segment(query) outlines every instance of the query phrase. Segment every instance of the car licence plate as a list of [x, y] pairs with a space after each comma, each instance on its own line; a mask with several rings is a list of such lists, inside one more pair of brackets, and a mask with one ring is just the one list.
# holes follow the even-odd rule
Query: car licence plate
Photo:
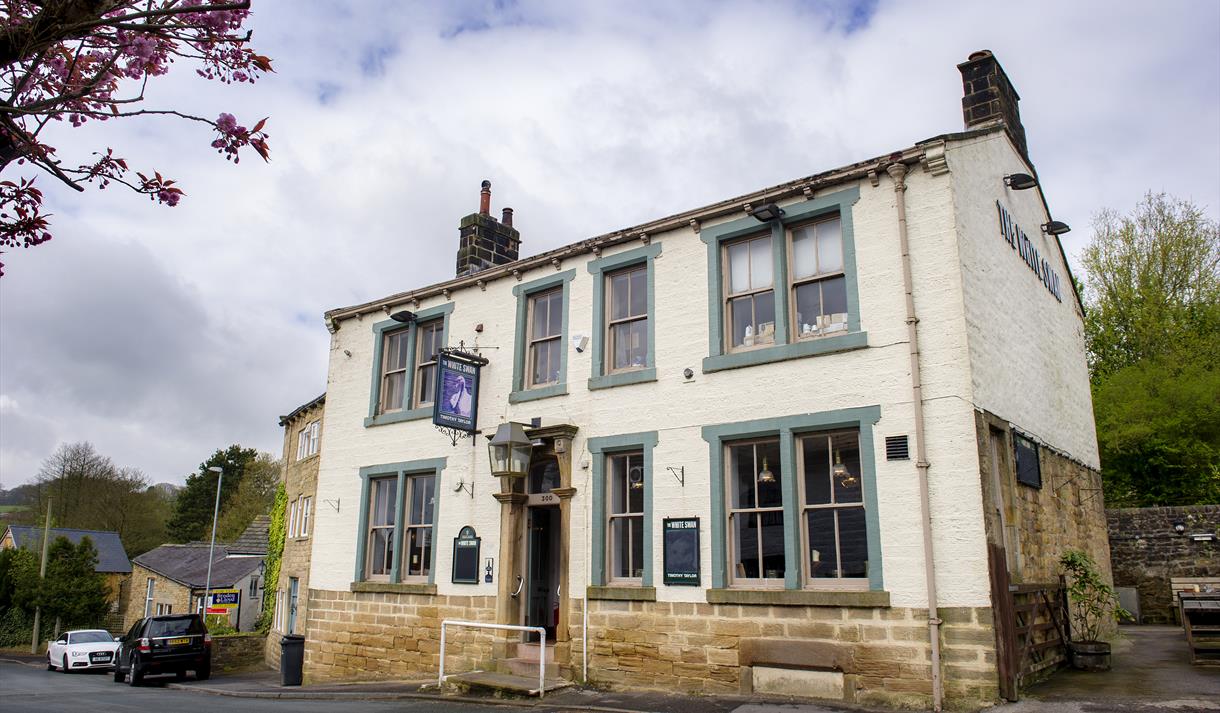
[[107, 662], [111, 661], [112, 654], [108, 652], [96, 652], [90, 654], [90, 662]]
[[191, 641], [190, 637], [183, 637], [181, 638], [170, 639], [167, 643], [171, 646], [187, 645]]

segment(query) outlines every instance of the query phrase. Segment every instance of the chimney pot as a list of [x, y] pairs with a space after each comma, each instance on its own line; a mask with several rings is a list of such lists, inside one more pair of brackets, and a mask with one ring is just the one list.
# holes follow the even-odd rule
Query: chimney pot
[[480, 204], [479, 212], [483, 215], [488, 215], [490, 210], [491, 192], [491, 182], [488, 180], [483, 180], [481, 185]]
[[508, 207], [504, 207], [502, 211], [502, 218], [501, 223], [506, 226], [512, 227], [513, 223], [513, 209]]

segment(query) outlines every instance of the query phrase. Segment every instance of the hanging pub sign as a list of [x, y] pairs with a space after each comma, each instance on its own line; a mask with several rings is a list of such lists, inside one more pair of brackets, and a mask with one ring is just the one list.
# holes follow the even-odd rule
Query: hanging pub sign
[[465, 525], [454, 539], [452, 583], [478, 584], [479, 580], [480, 550], [481, 538], [477, 537], [474, 528]]
[[486, 363], [486, 359], [454, 350], [441, 350], [437, 356], [437, 377], [434, 404], [433, 423], [439, 427], [468, 432], [476, 431], [479, 379], [481, 365]]
[[669, 585], [700, 586], [700, 576], [699, 518], [667, 518], [663, 520], [663, 552], [664, 584]]

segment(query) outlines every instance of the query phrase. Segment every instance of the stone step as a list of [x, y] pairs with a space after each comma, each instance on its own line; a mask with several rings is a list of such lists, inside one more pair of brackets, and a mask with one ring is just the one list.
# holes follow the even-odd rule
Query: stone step
[[[534, 661], [538, 661], [539, 653], [539, 645], [535, 642], [533, 643], [516, 643], [516, 658]], [[555, 661], [555, 647], [553, 642], [546, 644], [543, 650], [544, 660], [549, 663]]]
[[[536, 654], [532, 659], [519, 658], [507, 659], [501, 662], [508, 673], [519, 676], [526, 677], [532, 677], [536, 683], [539, 665]], [[543, 664], [545, 678], [554, 678], [558, 677], [558, 664], [553, 661]]]
[[[538, 695], [538, 681], [536, 667], [533, 676], [526, 676], [478, 671], [447, 676], [446, 685], [460, 688], [488, 690], [516, 695]], [[571, 682], [562, 680], [557, 677], [548, 677], [544, 682], [544, 691], [548, 692], [572, 686]]]

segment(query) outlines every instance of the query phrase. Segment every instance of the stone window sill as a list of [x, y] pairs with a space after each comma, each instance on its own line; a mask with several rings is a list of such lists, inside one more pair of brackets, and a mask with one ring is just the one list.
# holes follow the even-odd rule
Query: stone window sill
[[630, 371], [620, 372], [596, 376], [589, 379], [587, 387], [591, 390], [603, 389], [632, 384], [656, 382], [656, 371], [654, 367]]
[[568, 394], [567, 386], [566, 382], [561, 382], [543, 387], [539, 387], [510, 392], [509, 399], [509, 403], [519, 403]]
[[708, 589], [707, 594], [707, 602], [714, 604], [750, 604], [780, 606], [831, 606], [854, 607], [890, 607], [890, 595], [887, 591], [803, 590], [762, 590]]
[[656, 601], [656, 587], [632, 586], [601, 586], [589, 585], [587, 589], [587, 597], [592, 600], [642, 601]]
[[386, 593], [405, 594], [434, 595], [438, 592], [435, 584], [417, 583], [401, 583], [366, 581], [360, 582], [351, 582], [350, 591], [358, 593]]
[[706, 357], [702, 360], [704, 373], [758, 365], [805, 357], [853, 350], [867, 347], [867, 332], [860, 331], [815, 339], [811, 339], [790, 344], [782, 344], [761, 348]]
[[383, 425], [427, 418], [432, 416], [433, 409], [431, 405], [414, 409], [374, 415], [364, 419], [364, 426], [367, 427]]

